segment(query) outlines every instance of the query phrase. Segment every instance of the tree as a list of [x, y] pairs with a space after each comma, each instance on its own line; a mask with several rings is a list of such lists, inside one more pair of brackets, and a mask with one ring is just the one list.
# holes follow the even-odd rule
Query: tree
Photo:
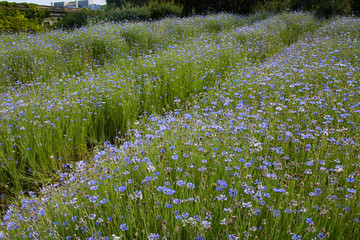
[[106, 4], [111, 8], [122, 8], [128, 6], [142, 6], [148, 3], [148, 0], [106, 0]]

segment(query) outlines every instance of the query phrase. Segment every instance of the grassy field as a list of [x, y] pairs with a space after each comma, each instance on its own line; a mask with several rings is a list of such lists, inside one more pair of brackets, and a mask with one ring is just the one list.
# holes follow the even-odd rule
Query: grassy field
[[9, 239], [287, 239], [357, 239], [360, 234], [360, 198], [358, 193], [360, 158], [359, 152], [360, 80], [360, 18], [335, 18], [328, 21], [320, 20], [308, 13], [285, 13], [278, 15], [259, 14], [250, 16], [222, 14], [180, 19], [173, 18], [152, 22], [95, 25], [68, 32], [59, 31], [34, 35], [2, 35], [0, 57], [3, 64], [0, 68], [0, 183], [1, 201], [4, 205], [0, 231], [0, 238]]

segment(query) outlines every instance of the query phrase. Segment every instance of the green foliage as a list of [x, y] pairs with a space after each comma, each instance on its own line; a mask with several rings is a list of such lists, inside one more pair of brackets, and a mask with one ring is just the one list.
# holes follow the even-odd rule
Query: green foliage
[[[222, 11], [247, 14], [260, 11], [279, 12], [290, 10], [298, 10], [300, 9], [313, 12], [320, 17], [329, 17], [335, 15], [346, 15], [352, 13], [359, 13], [360, 5], [359, 0], [224, 0], [220, 1], [212, 0], [199, 0], [195, 1], [187, 0], [175, 0], [175, 3], [180, 4], [184, 7], [183, 15], [200, 14], [208, 12], [220, 12]], [[107, 0], [108, 8], [122, 8], [125, 6], [144, 6], [148, 4], [148, 1], [142, 0], [133, 1], [121, 0]], [[163, 0], [162, 3], [169, 2], [173, 2], [171, 1]]]
[[123, 8], [117, 8], [113, 10], [106, 12], [107, 19], [111, 21], [117, 22], [126, 21], [139, 21], [150, 20], [150, 13], [149, 8], [143, 7], [125, 7]]
[[351, 0], [351, 8], [354, 12], [355, 14], [360, 15], [360, 1], [356, 0]]
[[182, 13], [183, 9], [181, 6], [174, 4], [174, 2], [173, 1], [167, 2], [164, 0], [151, 0], [148, 5], [149, 10], [150, 8], [150, 13], [151, 19], [159, 19], [170, 16], [180, 16]]
[[332, 16], [339, 15], [348, 15], [354, 12], [356, 13], [360, 6], [359, 5], [358, 1], [354, 0], [292, 0], [284, 0], [286, 1], [278, 0], [268, 0], [264, 1], [257, 1], [257, 5], [252, 9], [252, 12], [267, 11], [275, 13], [292, 10], [303, 10], [312, 12], [319, 17], [324, 17], [328, 18]]
[[33, 4], [25, 4], [27, 3], [20, 4], [4, 2], [0, 2], [0, 32], [36, 32], [45, 30], [41, 24], [44, 19], [49, 16], [48, 10], [43, 9], [39, 9], [37, 5]]
[[172, 2], [167, 2], [163, 0], [160, 1], [156, 0], [155, 1], [151, 1], [147, 4], [143, 6], [135, 6], [131, 4], [122, 5], [121, 9], [116, 7], [112, 8], [108, 6], [105, 10], [94, 10], [84, 9], [78, 12], [69, 13], [61, 20], [57, 22], [56, 27], [62, 27], [66, 29], [72, 29], [84, 26], [91, 22], [106, 21], [120, 22], [123, 21], [143, 21], [156, 20], [170, 16], [181, 16], [183, 7]]
[[81, 9], [83, 10], [75, 12], [69, 13], [67, 13], [61, 20], [57, 21], [54, 27], [57, 28], [64, 27], [62, 28], [71, 29], [78, 28], [86, 25], [92, 20], [100, 19], [104, 19], [105, 17], [104, 11], [100, 10]]
[[252, 9], [253, 12], [266, 12], [277, 13], [281, 12], [286, 11], [289, 9], [289, 1], [266, 1], [263, 3], [259, 4]]
[[106, 0], [107, 5], [110, 6], [117, 8], [131, 7], [138, 6], [143, 6], [147, 4], [148, 2], [148, 0]]
[[351, 13], [351, 8], [350, 1], [348, 0], [310, 0], [309, 3], [308, 10], [315, 12], [317, 16], [324, 17], [328, 17], [336, 15], [346, 15], [350, 13]]

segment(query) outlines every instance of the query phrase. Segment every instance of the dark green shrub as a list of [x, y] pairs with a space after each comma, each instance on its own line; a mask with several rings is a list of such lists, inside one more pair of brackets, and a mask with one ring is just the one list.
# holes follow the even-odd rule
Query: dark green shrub
[[269, 11], [263, 10], [264, 11], [260, 10], [248, 16], [248, 20], [250, 24], [251, 23], [263, 20], [269, 17], [274, 15], [274, 13]]
[[33, 32], [44, 31], [45, 29], [41, 24], [45, 18], [49, 16], [48, 10], [40, 9], [38, 5], [32, 4], [25, 4], [27, 3], [20, 4], [4, 2], [0, 2], [0, 32]]
[[359, 13], [360, 5], [360, 1], [356, 0], [283, 0], [285, 1], [277, 0], [266, 0], [264, 1], [258, 1], [257, 5], [252, 9], [252, 12], [266, 11], [270, 12], [277, 13], [289, 10], [302, 10], [306, 11], [313, 12], [319, 17], [324, 17], [328, 18], [335, 15], [347, 15], [353, 13]]
[[325, 17], [327, 18], [336, 15], [346, 15], [351, 13], [351, 2], [348, 0], [310, 0], [306, 10], [314, 11], [316, 15], [320, 17]]
[[60, 20], [56, 23], [54, 27], [56, 28], [60, 28], [71, 29], [78, 28], [87, 25], [90, 21], [94, 21], [103, 20], [106, 18], [106, 13], [102, 10], [81, 9], [81, 11], [68, 13]]
[[84, 26], [87, 24], [88, 20], [88, 11], [86, 10], [81, 10], [83, 11], [73, 13], [69, 13], [62, 18], [64, 19], [62, 19], [56, 23], [57, 28], [58, 27], [62, 27], [68, 29]]
[[138, 6], [127, 5], [122, 8], [113, 9], [106, 12], [107, 18], [109, 20], [117, 22], [122, 21], [128, 20], [133, 21], [156, 20], [170, 16], [181, 16], [183, 8], [179, 5], [177, 5], [173, 2], [167, 2], [163, 0], [159, 1], [155, 0], [156, 1], [151, 1], [146, 5], [140, 7]]
[[257, 12], [264, 12], [279, 13], [284, 11], [289, 10], [289, 1], [281, 1], [278, 0], [274, 1], [265, 1], [263, 4], [262, 2], [257, 4], [256, 7], [253, 8], [252, 12], [256, 13]]
[[358, 15], [360, 15], [360, 1], [358, 0], [351, 0], [351, 7], [354, 13]]
[[162, 0], [158, 1], [157, 0], [153, 1], [150, 1], [148, 7], [150, 9], [151, 19], [159, 19], [164, 18], [170, 16], [181, 16], [181, 15], [183, 11], [183, 7], [180, 5], [176, 5], [173, 1], [169, 2]]
[[335, 15], [345, 15], [353, 13], [360, 14], [360, 0], [223, 0], [219, 1], [211, 0], [199, 0], [195, 1], [189, 0], [174, 0], [176, 3], [181, 4], [184, 8], [184, 14], [186, 15], [207, 13], [208, 12], [216, 12], [223, 11], [246, 14], [262, 11], [277, 13], [287, 10], [301, 10], [313, 12], [320, 17], [329, 17]]
[[139, 21], [150, 20], [150, 13], [149, 8], [143, 7], [128, 7], [124, 8], [111, 10], [106, 12], [107, 19], [111, 21], [117, 22], [126, 21], [124, 20], [131, 21]]

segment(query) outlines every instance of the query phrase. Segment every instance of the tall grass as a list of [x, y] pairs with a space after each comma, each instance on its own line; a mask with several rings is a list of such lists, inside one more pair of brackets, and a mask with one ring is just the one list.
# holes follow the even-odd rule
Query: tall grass
[[[72, 33], [66, 38], [66, 33], [54, 32], [55, 36], [61, 35], [61, 42], [56, 42], [59, 38], [45, 36], [45, 41], [39, 44], [39, 36], [35, 36], [35, 40], [27, 38], [26, 43], [36, 43], [41, 46], [37, 54], [44, 54], [43, 58], [32, 54], [35, 46], [26, 44], [27, 51], [23, 50], [25, 46], [18, 46], [13, 52], [19, 53], [20, 59], [10, 55], [15, 60], [5, 67], [4, 76], [5, 87], [14, 75], [7, 76], [9, 70], [20, 62], [28, 65], [20, 65], [20, 69], [27, 69], [15, 75], [27, 83], [16, 87], [10, 87], [7, 94], [3, 93], [3, 100], [8, 107], [2, 118], [4, 128], [1, 135], [3, 165], [0, 172], [3, 191], [17, 192], [33, 186], [32, 182], [46, 182], [64, 162], [83, 159], [96, 144], [118, 137], [126, 131], [128, 122], [132, 122], [145, 113], [160, 113], [175, 106], [174, 101], [178, 100], [185, 101], [195, 94], [217, 84], [232, 71], [236, 65], [244, 64], [247, 57], [244, 52], [246, 44], [235, 42], [225, 34], [233, 22], [237, 24], [245, 24], [246, 20], [237, 20], [235, 16], [221, 15], [186, 20], [192, 24], [196, 22], [199, 26], [198, 32], [194, 26], [187, 35], [189, 39], [175, 34], [173, 37], [163, 29], [174, 28], [174, 22], [180, 26], [180, 21], [170, 19], [155, 23], [144, 23], [124, 25], [106, 25], [102, 28], [93, 27]], [[215, 18], [225, 21], [217, 26], [215, 31], [209, 31], [208, 24], [213, 22]], [[247, 44], [256, 41], [256, 37], [245, 31], [243, 36], [248, 36]], [[310, 16], [304, 15], [295, 19], [300, 22], [307, 21]], [[283, 32], [273, 32], [273, 37], [280, 36]], [[57, 47], [46, 52], [48, 45]], [[38, 58], [43, 60], [40, 65], [34, 60]], [[280, 49], [280, 44], [278, 49], [273, 49], [272, 54]], [[292, 34], [293, 38], [298, 38], [298, 34]], [[24, 96], [28, 99], [22, 104]], [[271, 56], [271, 48], [267, 53]], [[98, 69], [98, 65], [105, 66]]]
[[[359, 19], [351, 18], [334, 19], [321, 25], [312, 15], [301, 13], [287, 13], [256, 22], [252, 22], [230, 15], [219, 15], [186, 19], [169, 19], [155, 23], [139, 23], [139, 32], [135, 31], [137, 24], [121, 25], [102, 25], [79, 30], [82, 34], [102, 31], [100, 36], [119, 37], [126, 47], [124, 52], [113, 50], [111, 60], [99, 67], [93, 66], [80, 74], [71, 74], [9, 87], [1, 94], [1, 174], [2, 192], [31, 188], [34, 180], [39, 184], [52, 183], [43, 187], [40, 192], [29, 192], [29, 196], [21, 195], [5, 214], [0, 237], [15, 238], [94, 239], [129, 238], [150, 239], [186, 239], [255, 238], [284, 239], [339, 238], [352, 239], [358, 235], [359, 211], [357, 188], [358, 178], [358, 114], [359, 42]], [[218, 25], [212, 31], [207, 26], [212, 24]], [[57, 183], [50, 179], [55, 171]], [[157, 31], [145, 31], [155, 25]], [[127, 27], [134, 29], [123, 35]], [[213, 23], [217, 19], [225, 24]]]

